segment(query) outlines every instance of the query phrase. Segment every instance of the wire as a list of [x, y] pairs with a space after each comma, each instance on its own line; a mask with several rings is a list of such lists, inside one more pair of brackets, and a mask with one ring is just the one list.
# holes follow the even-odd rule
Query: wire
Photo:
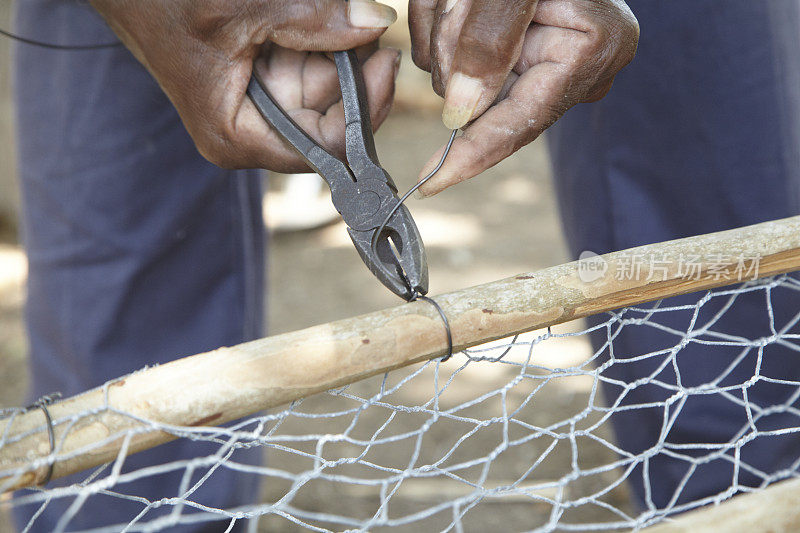
[[457, 135], [458, 131], [457, 129], [452, 131], [450, 138], [441, 159], [438, 164], [426, 177], [421, 180], [413, 187], [401, 198], [399, 203], [389, 215], [380, 229], [382, 231], [388, 223], [389, 220], [399, 208], [407, 199], [411, 195], [438, 173], [444, 164], [449, 154]]
[[[450, 152], [457, 135], [458, 129], [452, 131], [452, 132], [441, 159], [438, 164], [426, 177], [421, 180], [401, 197], [399, 201], [389, 213], [383, 222], [373, 234], [371, 242], [371, 250], [374, 257], [378, 257], [377, 248], [377, 243], [380, 236], [383, 232], [391, 219], [397, 212], [407, 199], [423, 185], [430, 180], [433, 176], [437, 174], [444, 164]], [[412, 296], [414, 293], [413, 287], [410, 287]], [[385, 268], [379, 261], [380, 268]]]
[[[55, 432], [53, 426], [53, 420], [47, 407], [62, 397], [61, 393], [57, 392], [52, 394], [44, 396], [31, 405], [24, 409], [24, 413], [36, 409], [41, 409], [45, 417], [48, 434], [48, 439], [50, 450], [49, 455], [52, 456], [55, 452], [56, 447], [55, 436]], [[37, 484], [43, 487], [49, 483], [53, 476], [55, 459], [53, 458], [48, 461], [48, 469], [43, 479]]]
[[123, 46], [123, 43], [119, 41], [111, 43], [105, 43], [85, 45], [66, 45], [44, 42], [19, 36], [2, 29], [0, 29], [0, 34], [11, 39], [22, 43], [47, 49], [67, 51], [84, 51], [104, 49], [114, 48]]
[[[448, 319], [443, 309], [436, 301], [431, 298], [421, 294], [415, 293], [411, 301], [424, 301], [429, 303], [436, 309], [442, 320], [446, 331], [447, 346], [448, 346], [446, 355], [439, 362], [447, 362], [453, 355], [454, 348], [453, 343], [453, 339], [451, 327]], [[509, 347], [506, 352], [510, 351], [511, 347]]]
[[[403, 195], [378, 228], [373, 235], [371, 243], [372, 251], [373, 255], [377, 257], [377, 241], [379, 237], [383, 232], [391, 219], [409, 197], [434, 176], [438, 173], [444, 164], [450, 152], [459, 130], [455, 129], [451, 134], [441, 159], [435, 168], [424, 178]], [[435, 308], [442, 320], [445, 329], [447, 342], [447, 352], [440, 362], [444, 362], [450, 359], [453, 355], [453, 338], [450, 323], [442, 307], [434, 300], [418, 292], [413, 288], [404, 272], [400, 272], [401, 277], [405, 280], [409, 288], [410, 296], [407, 301], [412, 302], [421, 300], [427, 302]], [[380, 267], [385, 267], [379, 263]]]

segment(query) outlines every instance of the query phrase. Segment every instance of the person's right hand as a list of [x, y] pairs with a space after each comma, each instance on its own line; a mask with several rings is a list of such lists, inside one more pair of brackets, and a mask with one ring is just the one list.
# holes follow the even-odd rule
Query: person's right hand
[[396, 18], [394, 9], [370, 0], [171, 0], [91, 0], [92, 5], [102, 14], [122, 41], [152, 74], [173, 103], [201, 153], [214, 164], [229, 168], [259, 167], [286, 172], [300, 171], [307, 168], [299, 157], [266, 123], [245, 94], [254, 67], [266, 86], [297, 123], [319, 142], [336, 153], [342, 153], [344, 142], [344, 119], [337, 74], [332, 60], [324, 54], [311, 52], [335, 51], [359, 47], [374, 128], [379, 126], [391, 107], [399, 58], [399, 51], [377, 48], [377, 39]]

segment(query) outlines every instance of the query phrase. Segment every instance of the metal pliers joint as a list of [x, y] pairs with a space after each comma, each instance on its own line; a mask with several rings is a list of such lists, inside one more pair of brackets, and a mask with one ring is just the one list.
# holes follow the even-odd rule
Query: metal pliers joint
[[[348, 227], [348, 232], [363, 261], [378, 279], [394, 293], [408, 300], [428, 292], [428, 271], [424, 246], [418, 230], [407, 208], [399, 203], [396, 186], [388, 173], [381, 167], [375, 148], [364, 83], [357, 57], [353, 50], [334, 53], [343, 98], [345, 121], [346, 162], [339, 159], [322, 147], [300, 128], [276, 102], [254, 74], [247, 93], [263, 117], [305, 160], [329, 185], [334, 205]], [[389, 218], [380, 235], [375, 234]]]

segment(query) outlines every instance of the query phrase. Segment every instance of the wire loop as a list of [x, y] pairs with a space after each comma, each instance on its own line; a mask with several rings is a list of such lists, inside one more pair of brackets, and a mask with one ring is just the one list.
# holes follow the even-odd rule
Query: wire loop
[[447, 362], [453, 355], [453, 349], [454, 351], [452, 332], [449, 321], [441, 306], [436, 301], [431, 298], [421, 294], [415, 293], [410, 301], [414, 301], [421, 300], [429, 303], [436, 309], [442, 320], [446, 330], [447, 346], [448, 346], [447, 353], [439, 362]]
[[[47, 407], [52, 404], [57, 400], [61, 398], [61, 393], [56, 392], [42, 397], [32, 404], [24, 409], [25, 413], [37, 409], [41, 409], [45, 417], [48, 435], [50, 449], [49, 456], [55, 452], [56, 445], [55, 440], [55, 435], [52, 418]], [[37, 484], [42, 487], [47, 485], [52, 478], [54, 469], [54, 457], [49, 462], [48, 469], [45, 478]]]

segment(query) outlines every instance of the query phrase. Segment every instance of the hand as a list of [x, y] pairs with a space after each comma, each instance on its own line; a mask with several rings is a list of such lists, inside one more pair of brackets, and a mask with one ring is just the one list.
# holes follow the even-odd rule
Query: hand
[[[635, 57], [640, 27], [623, 0], [415, 0], [410, 0], [409, 13], [414, 63], [431, 73], [434, 90], [445, 98], [443, 121], [450, 130], [465, 127], [440, 172], [420, 189], [422, 196], [430, 196], [486, 170], [534, 140], [576, 103], [599, 100], [610, 90], [614, 76]], [[424, 167], [419, 177], [427, 175], [441, 159], [443, 147]]]
[[152, 74], [175, 106], [202, 155], [219, 166], [230, 168], [260, 167], [283, 172], [296, 172], [307, 168], [298, 155], [266, 124], [245, 93], [254, 68], [278, 102], [316, 140], [337, 154], [344, 150], [344, 119], [336, 68], [331, 58], [319, 52], [359, 48], [374, 127], [379, 126], [391, 106], [399, 57], [398, 50], [378, 49], [377, 39], [396, 18], [394, 9], [370, 0], [165, 0], [91, 0], [92, 5], [102, 14], [123, 42]]

